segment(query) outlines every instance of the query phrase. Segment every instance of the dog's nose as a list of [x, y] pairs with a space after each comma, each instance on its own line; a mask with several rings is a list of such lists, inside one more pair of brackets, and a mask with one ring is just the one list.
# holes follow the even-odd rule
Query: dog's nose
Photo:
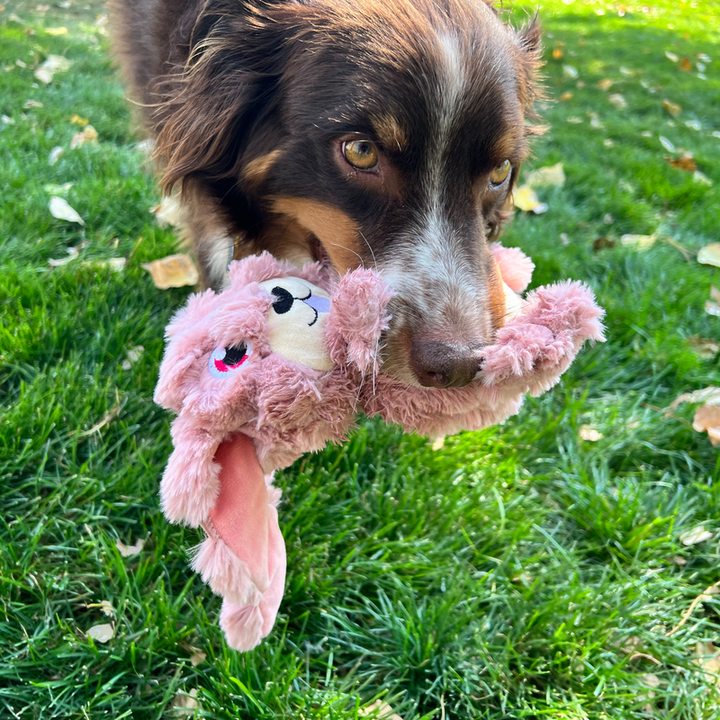
[[413, 371], [420, 383], [424, 386], [440, 388], [465, 386], [471, 382], [481, 367], [483, 361], [476, 349], [467, 348], [459, 349], [443, 342], [432, 341], [428, 342], [414, 342], [411, 349], [410, 364]]

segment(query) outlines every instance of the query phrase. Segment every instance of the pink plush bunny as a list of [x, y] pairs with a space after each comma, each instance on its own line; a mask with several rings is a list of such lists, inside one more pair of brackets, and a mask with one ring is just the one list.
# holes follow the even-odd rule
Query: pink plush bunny
[[540, 394], [557, 382], [586, 339], [602, 340], [602, 309], [595, 304], [591, 290], [579, 283], [567, 282], [536, 289], [524, 301], [518, 294], [528, 286], [534, 266], [520, 250], [494, 245], [492, 250], [505, 285], [508, 322], [498, 332], [494, 343], [485, 349], [485, 362], [477, 378], [465, 388], [432, 389], [407, 387], [382, 372], [378, 350], [382, 331], [389, 324], [385, 308], [392, 294], [377, 273], [357, 269], [336, 282], [319, 265], [311, 263], [300, 270], [265, 253], [230, 265], [230, 289], [194, 295], [167, 328], [168, 343], [154, 399], [179, 414], [172, 427], [174, 447], [161, 483], [162, 508], [169, 520], [203, 527], [207, 534], [192, 564], [214, 591], [225, 597], [220, 621], [230, 645], [242, 651], [254, 647], [272, 628], [283, 593], [285, 573], [285, 548], [275, 508], [281, 494], [272, 484], [272, 471], [290, 464], [303, 453], [345, 438], [358, 408], [424, 434], [439, 435], [484, 427], [507, 418], [518, 410], [525, 392]]
[[192, 297], [167, 328], [168, 341], [154, 400], [179, 414], [172, 426], [173, 450], [160, 485], [163, 513], [173, 522], [203, 527], [207, 535], [192, 563], [210, 587], [224, 598], [220, 621], [230, 646], [243, 651], [254, 647], [272, 628], [283, 593], [285, 573], [285, 548], [275, 508], [281, 493], [272, 484], [272, 472], [291, 463], [303, 453], [323, 447], [327, 441], [342, 441], [354, 419], [357, 402], [357, 378], [373, 368], [379, 336], [388, 323], [383, 311], [391, 294], [374, 273], [359, 269], [333, 284], [318, 265], [309, 265], [300, 270], [265, 253], [230, 265], [230, 287], [218, 295], [210, 290]]

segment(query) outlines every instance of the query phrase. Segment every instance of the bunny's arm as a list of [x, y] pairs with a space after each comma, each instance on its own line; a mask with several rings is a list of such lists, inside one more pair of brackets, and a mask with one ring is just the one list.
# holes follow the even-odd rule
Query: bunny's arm
[[161, 506], [164, 513], [171, 522], [184, 523], [195, 528], [208, 518], [218, 496], [220, 488], [219, 475], [220, 466], [215, 462], [214, 458], [220, 439], [209, 432], [192, 424], [181, 416], [173, 422], [171, 430], [174, 448], [164, 472], [160, 488]]

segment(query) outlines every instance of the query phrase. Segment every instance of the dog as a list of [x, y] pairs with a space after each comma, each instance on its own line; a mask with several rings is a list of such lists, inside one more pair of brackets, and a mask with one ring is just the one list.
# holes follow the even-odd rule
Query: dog
[[539, 93], [540, 33], [536, 17], [518, 31], [504, 22], [490, 0], [114, 0], [111, 13], [116, 54], [126, 81], [155, 140], [155, 154], [163, 173], [160, 183], [165, 192], [180, 187], [185, 229], [197, 256], [205, 286], [222, 288], [229, 260], [268, 250], [277, 257], [294, 261], [321, 260], [341, 273], [363, 265], [380, 271], [396, 293], [390, 305], [392, 321], [383, 343], [384, 370], [408, 385], [443, 388], [466, 385], [481, 372], [484, 348], [504, 321], [504, 291], [488, 247], [508, 215], [507, 202], [534, 128], [532, 106]]

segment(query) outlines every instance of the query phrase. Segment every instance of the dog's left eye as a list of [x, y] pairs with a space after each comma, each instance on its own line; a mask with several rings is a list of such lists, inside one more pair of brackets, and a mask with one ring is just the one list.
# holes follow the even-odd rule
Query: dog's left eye
[[500, 187], [508, 178], [512, 169], [512, 165], [509, 160], [505, 160], [493, 169], [490, 175], [490, 183], [491, 187], [496, 188]]
[[378, 163], [378, 152], [373, 143], [368, 140], [362, 139], [343, 142], [342, 147], [342, 151], [345, 158], [350, 165], [356, 169], [365, 171], [373, 169]]

